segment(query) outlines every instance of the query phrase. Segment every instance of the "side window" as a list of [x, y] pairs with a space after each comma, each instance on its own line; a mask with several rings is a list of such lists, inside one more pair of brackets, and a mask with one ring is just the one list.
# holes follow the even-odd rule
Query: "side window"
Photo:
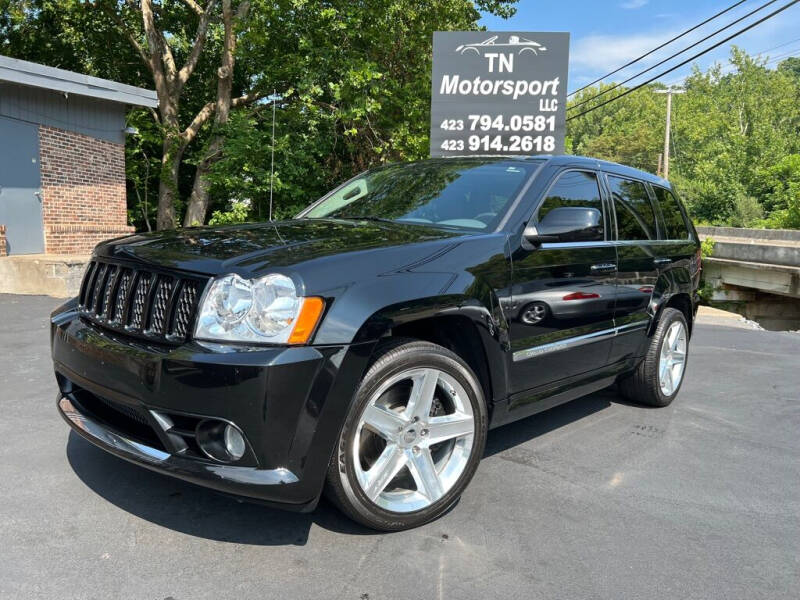
[[631, 180], [615, 176], [609, 176], [608, 179], [612, 194], [616, 217], [619, 240], [657, 240], [657, 231], [654, 210], [645, 185], [639, 181]]
[[678, 201], [676, 197], [667, 189], [657, 186], [652, 186], [662, 214], [664, 229], [663, 235], [664, 239], [675, 240], [685, 240], [689, 238], [689, 231]]
[[550, 189], [538, 210], [536, 217], [537, 228], [541, 234], [556, 234], [564, 241], [604, 241], [604, 230], [603, 207], [596, 173], [587, 171], [569, 171], [560, 175]]

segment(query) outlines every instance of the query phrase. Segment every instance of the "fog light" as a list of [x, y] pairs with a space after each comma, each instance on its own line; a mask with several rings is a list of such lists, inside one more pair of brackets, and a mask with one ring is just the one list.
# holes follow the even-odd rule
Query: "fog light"
[[230, 424], [225, 426], [224, 435], [224, 441], [226, 450], [232, 460], [238, 460], [244, 455], [246, 447], [244, 439], [240, 431]]
[[216, 419], [205, 419], [198, 424], [196, 430], [196, 440], [203, 453], [210, 458], [220, 462], [234, 462], [240, 460], [245, 454], [247, 450], [247, 445], [242, 433], [235, 425]]

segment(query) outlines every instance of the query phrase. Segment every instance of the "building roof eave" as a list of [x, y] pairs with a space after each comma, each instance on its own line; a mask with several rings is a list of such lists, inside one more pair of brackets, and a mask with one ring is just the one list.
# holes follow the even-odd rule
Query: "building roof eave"
[[0, 56], [0, 81], [47, 89], [67, 94], [72, 94], [137, 106], [158, 107], [157, 95], [155, 91], [124, 84], [27, 61]]

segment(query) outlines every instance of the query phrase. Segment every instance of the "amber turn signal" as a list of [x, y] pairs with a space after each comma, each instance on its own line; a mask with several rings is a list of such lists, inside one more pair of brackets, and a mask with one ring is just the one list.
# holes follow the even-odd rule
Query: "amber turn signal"
[[316, 297], [307, 297], [303, 299], [303, 303], [294, 327], [288, 341], [289, 344], [304, 344], [310, 339], [318, 323], [324, 308], [324, 302], [322, 298]]

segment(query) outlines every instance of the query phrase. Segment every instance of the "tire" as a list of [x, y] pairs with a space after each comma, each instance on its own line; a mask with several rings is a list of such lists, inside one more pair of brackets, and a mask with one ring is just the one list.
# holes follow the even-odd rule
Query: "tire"
[[528, 304], [519, 312], [520, 316], [520, 321], [528, 325], [534, 325], [546, 320], [549, 316], [549, 309], [547, 304], [541, 301], [537, 301]]
[[484, 450], [488, 419], [482, 389], [476, 376], [464, 361], [451, 351], [432, 343], [403, 339], [392, 341], [380, 347], [361, 382], [344, 424], [328, 470], [326, 494], [348, 517], [370, 528], [387, 531], [397, 531], [416, 527], [437, 518], [455, 504], [473, 476]]
[[[669, 405], [677, 395], [682, 384], [688, 359], [688, 326], [684, 314], [679, 310], [666, 307], [663, 311], [644, 358], [633, 372], [619, 381], [619, 390], [624, 397], [633, 402], [654, 407], [664, 407]], [[670, 342], [667, 338], [676, 328], [683, 333], [682, 356], [683, 360], [679, 375], [675, 377], [675, 371], [671, 372], [670, 381], [672, 385], [662, 386], [664, 371], [660, 370], [665, 366], [661, 351], [677, 360], [681, 352], [670, 347]]]

